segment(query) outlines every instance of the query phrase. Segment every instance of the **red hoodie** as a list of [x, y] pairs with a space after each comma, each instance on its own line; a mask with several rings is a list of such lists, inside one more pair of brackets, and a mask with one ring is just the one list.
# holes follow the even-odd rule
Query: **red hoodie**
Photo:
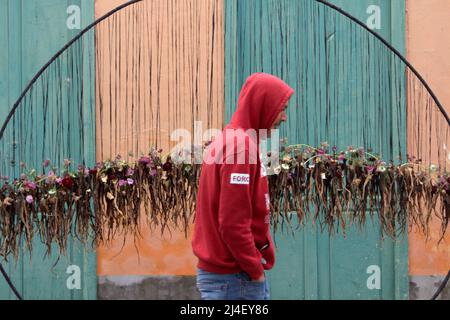
[[[194, 232], [192, 242], [193, 252], [198, 258], [198, 268], [210, 272], [222, 274], [230, 274], [244, 271], [254, 280], [262, 276], [265, 269], [271, 269], [275, 261], [275, 252], [269, 229], [270, 213], [270, 204], [267, 178], [264, 167], [260, 160], [259, 147], [259, 129], [270, 129], [279, 113], [284, 107], [294, 92], [292, 88], [278, 78], [268, 74], [257, 73], [248, 77], [240, 93], [237, 110], [223, 132], [222, 136], [214, 140], [209, 147], [203, 161], [198, 193]], [[234, 134], [235, 138], [230, 138], [230, 131]], [[256, 129], [256, 136], [252, 131], [247, 129]]]

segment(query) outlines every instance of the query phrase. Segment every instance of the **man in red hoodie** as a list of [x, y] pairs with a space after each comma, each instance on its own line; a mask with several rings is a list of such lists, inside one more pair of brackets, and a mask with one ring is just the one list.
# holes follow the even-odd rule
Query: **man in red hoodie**
[[267, 282], [264, 271], [272, 268], [275, 261], [274, 248], [269, 229], [270, 215], [270, 203], [266, 171], [260, 157], [259, 142], [270, 134], [270, 130], [276, 129], [286, 118], [285, 110], [294, 90], [277, 77], [263, 73], [255, 73], [248, 77], [240, 92], [237, 109], [230, 122], [225, 128], [221, 136], [216, 138], [209, 146], [203, 161], [199, 185], [195, 223], [192, 245], [194, 254], [198, 257], [197, 286], [202, 299], [236, 300], [241, 299], [261, 300], [269, 298]]

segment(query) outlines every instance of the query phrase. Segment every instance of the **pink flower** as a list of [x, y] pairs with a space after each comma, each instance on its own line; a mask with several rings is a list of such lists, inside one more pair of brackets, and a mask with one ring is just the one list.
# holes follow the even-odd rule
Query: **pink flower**
[[345, 158], [345, 154], [341, 154], [338, 156], [338, 160], [340, 161], [343, 161]]
[[48, 167], [48, 166], [50, 162], [47, 158], [43, 163], [43, 165], [42, 163], [43, 167], [46, 167], [44, 168]]
[[358, 153], [360, 157], [364, 157], [365, 153], [364, 148], [360, 147], [358, 150]]
[[157, 175], [157, 171], [154, 169], [152, 169], [151, 172], [151, 176], [154, 177]]
[[67, 169], [68, 168], [71, 162], [69, 159], [64, 159], [64, 165]]
[[134, 170], [132, 168], [128, 168], [126, 174], [126, 176], [132, 176], [134, 174]]
[[60, 184], [61, 183], [63, 179], [59, 177], [57, 178], [56, 179], [56, 183]]
[[151, 163], [153, 161], [147, 156], [143, 156], [139, 159], [139, 163], [142, 164], [147, 165]]
[[33, 203], [34, 200], [32, 195], [28, 195], [26, 198], [26, 200], [29, 204]]
[[121, 187], [125, 185], [126, 183], [126, 181], [122, 179], [121, 178], [118, 182], [119, 187]]
[[25, 185], [26, 187], [33, 190], [36, 189], [36, 184], [33, 182], [26, 182]]
[[365, 168], [370, 175], [374, 170], [376, 168], [373, 166], [366, 166]]
[[55, 181], [56, 177], [53, 171], [52, 170], [48, 172], [46, 182], [48, 184], [53, 184]]

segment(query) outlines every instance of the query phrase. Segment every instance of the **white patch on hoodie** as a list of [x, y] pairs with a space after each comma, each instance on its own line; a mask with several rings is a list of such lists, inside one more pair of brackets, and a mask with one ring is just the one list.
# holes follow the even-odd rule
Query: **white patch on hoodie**
[[230, 184], [236, 184], [249, 185], [250, 181], [250, 175], [248, 174], [246, 174], [232, 173], [230, 179]]

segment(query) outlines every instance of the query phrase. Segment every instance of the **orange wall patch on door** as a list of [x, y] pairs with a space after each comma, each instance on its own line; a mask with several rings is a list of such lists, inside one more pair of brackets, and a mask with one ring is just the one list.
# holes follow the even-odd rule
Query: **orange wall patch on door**
[[[119, 11], [98, 26], [96, 36], [96, 155], [98, 161], [113, 158], [119, 154], [126, 160], [136, 159], [140, 153], [147, 153], [152, 146], [162, 147], [164, 155], [180, 141], [171, 141], [171, 134], [178, 129], [188, 130], [193, 136], [193, 121], [201, 121], [202, 133], [209, 129], [222, 129], [224, 113], [224, 66], [223, 1], [197, 0], [182, 0], [172, 1], [144, 0]], [[141, 213], [142, 237], [135, 242], [133, 236], [117, 236], [111, 245], [98, 247], [98, 275], [195, 275], [197, 260], [191, 249], [191, 228], [186, 239], [183, 231], [175, 231], [161, 236], [160, 230], [151, 231], [145, 221], [146, 215]], [[121, 0], [95, 0], [96, 19], [127, 1]]]

